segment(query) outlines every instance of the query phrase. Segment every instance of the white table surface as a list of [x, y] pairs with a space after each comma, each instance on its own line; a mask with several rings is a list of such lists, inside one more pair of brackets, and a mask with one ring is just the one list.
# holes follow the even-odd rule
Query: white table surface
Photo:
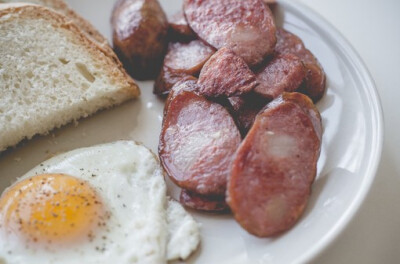
[[400, 4], [399, 0], [306, 0], [298, 0], [321, 15], [342, 33], [360, 55], [374, 79], [381, 98], [385, 120], [385, 139], [381, 163], [375, 181], [367, 198], [354, 219], [334, 243], [321, 254], [313, 263], [333, 264], [352, 263], [374, 264], [379, 263], [400, 263], [400, 132], [399, 104], [400, 94]]

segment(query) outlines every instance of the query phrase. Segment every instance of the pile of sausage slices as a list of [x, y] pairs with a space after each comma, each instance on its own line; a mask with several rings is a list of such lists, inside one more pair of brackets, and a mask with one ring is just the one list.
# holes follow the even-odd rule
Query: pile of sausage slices
[[232, 212], [239, 224], [250, 233], [260, 237], [275, 236], [292, 227], [301, 216], [306, 206], [316, 174], [317, 163], [320, 153], [322, 133], [321, 117], [314, 104], [322, 98], [325, 92], [325, 74], [317, 60], [296, 35], [276, 26], [269, 1], [257, 0], [184, 0], [182, 11], [168, 19], [157, 0], [119, 0], [115, 6], [112, 19], [114, 48], [131, 75], [137, 79], [155, 79], [154, 93], [162, 97], [167, 96], [159, 145], [159, 157], [166, 172], [172, 181], [182, 188], [180, 202], [186, 206], [198, 210], [210, 212]]

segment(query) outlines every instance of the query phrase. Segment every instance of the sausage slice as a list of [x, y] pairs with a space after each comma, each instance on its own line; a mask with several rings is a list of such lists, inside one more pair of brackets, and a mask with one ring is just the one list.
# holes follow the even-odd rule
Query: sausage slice
[[240, 131], [243, 137], [245, 136], [253, 124], [256, 116], [268, 103], [270, 101], [256, 93], [250, 93], [245, 95], [239, 96], [229, 97], [228, 100], [231, 106], [232, 112], [232, 116], [233, 116]]
[[203, 95], [210, 97], [214, 97], [227, 96], [225, 97], [240, 95], [252, 91], [258, 84], [256, 80], [256, 77], [241, 57], [237, 56], [234, 52], [229, 49], [224, 47], [219, 50], [209, 59], [201, 70], [198, 83], [199, 83], [199, 92]]
[[290, 54], [283, 54], [275, 57], [262, 69], [261, 69], [257, 75], [257, 79], [260, 84], [255, 88], [255, 92], [263, 96], [268, 99], [272, 100], [280, 95], [284, 92], [292, 92], [299, 88], [305, 78], [307, 73], [305, 68], [302, 62], [296, 55]]
[[293, 54], [299, 57], [302, 61], [306, 67], [307, 73], [304, 87], [302, 87], [302, 92], [309, 96], [314, 102], [318, 102], [323, 96], [325, 92], [326, 88], [326, 77], [324, 72], [321, 66], [318, 61], [314, 56], [304, 45], [301, 39], [295, 35], [281, 28], [277, 29], [277, 43], [275, 49], [276, 52], [282, 54]]
[[192, 92], [186, 91], [181, 91], [169, 102], [168, 109], [162, 127], [159, 146], [159, 155], [162, 165], [169, 176], [178, 186], [203, 195], [224, 195], [226, 188], [227, 178], [229, 174], [232, 157], [240, 143], [241, 137], [239, 132], [232, 118], [226, 109], [220, 105], [210, 101]]
[[174, 84], [180, 80], [188, 76], [195, 76], [199, 74], [203, 66], [206, 62], [215, 52], [213, 48], [205, 44], [199, 40], [194, 40], [188, 43], [182, 43], [178, 42], [170, 44], [164, 60], [163, 68], [154, 85], [154, 93], [160, 95], [167, 94]]
[[184, 0], [184, 12], [189, 25], [200, 38], [216, 48], [228, 47], [234, 51], [239, 56], [240, 56], [251, 66], [257, 65], [263, 61], [265, 57], [273, 52], [276, 41], [276, 29], [272, 14], [268, 6], [264, 4], [262, 0]]
[[197, 80], [195, 77], [191, 76], [187, 76], [177, 82], [171, 89], [166, 100], [164, 107], [164, 115], [163, 122], [164, 122], [166, 114], [167, 114], [170, 102], [172, 101], [177, 94], [183, 91], [185, 91], [196, 92], [198, 89]]
[[229, 211], [229, 207], [225, 200], [225, 196], [206, 196], [197, 194], [188, 190], [182, 189], [180, 196], [180, 203], [186, 207], [201, 211], [208, 212], [220, 213]]
[[[267, 237], [276, 235], [292, 227], [301, 216], [307, 203], [311, 190], [311, 185], [315, 178], [317, 162], [321, 143], [310, 117], [299, 104], [292, 101], [287, 101], [279, 97], [268, 105], [263, 111], [259, 113], [251, 129], [240, 146], [233, 161], [231, 173], [228, 184], [227, 195], [227, 201], [236, 219], [244, 229], [250, 233], [260, 237]], [[299, 98], [310, 101], [305, 95]]]
[[113, 40], [114, 49], [128, 71], [133, 77], [140, 80], [155, 79], [161, 68], [162, 62], [168, 45], [167, 38], [169, 25], [165, 14], [157, 0], [119, 0], [115, 5], [112, 16]]
[[182, 10], [180, 10], [180, 11], [174, 14], [169, 20], [170, 32], [169, 32], [172, 39], [173, 40], [184, 41], [196, 39], [196, 35], [195, 34], [189, 26], [184, 15]]

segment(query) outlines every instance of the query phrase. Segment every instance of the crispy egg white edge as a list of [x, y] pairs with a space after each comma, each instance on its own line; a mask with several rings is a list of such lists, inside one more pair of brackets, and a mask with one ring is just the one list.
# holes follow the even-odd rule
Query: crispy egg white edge
[[185, 259], [189, 257], [198, 247], [200, 243], [200, 236], [199, 225], [193, 218], [190, 214], [185, 211], [181, 204], [173, 200], [169, 199], [167, 209], [168, 236], [167, 251], [167, 257], [168, 261], [180, 259]]
[[[160, 241], [160, 248], [158, 256], [154, 259], [147, 259], [147, 261], [140, 261], [140, 263], [165, 263], [165, 252], [168, 261], [179, 259], [185, 259], [190, 256], [192, 252], [196, 250], [200, 243], [200, 226], [193, 218], [178, 202], [169, 199], [167, 203], [167, 209], [165, 213], [165, 202], [164, 205], [164, 212], [161, 218], [161, 227], [165, 232], [161, 231], [159, 239]], [[92, 151], [97, 148], [113, 146], [133, 146], [151, 154], [156, 162], [162, 176], [163, 172], [159, 165], [158, 157], [145, 147], [140, 144], [133, 141], [116, 141], [118, 142], [108, 143], [91, 147], [73, 150], [56, 156], [42, 163], [18, 179], [18, 181], [37, 174], [46, 173], [51, 173], [51, 171], [44, 169], [55, 161], [57, 162], [63, 159], [63, 157], [78, 154], [83, 151]], [[6, 252], [3, 252], [3, 258], [0, 254], [0, 264], [11, 263], [6, 261]], [[165, 191], [162, 191], [162, 200], [165, 200]], [[168, 233], [166, 234], [165, 229], [166, 224], [168, 227]], [[131, 260], [137, 259], [134, 253]], [[167, 242], [164, 241], [167, 235]], [[21, 262], [11, 262], [14, 263], [23, 263]], [[164, 187], [165, 188], [165, 183], [163, 183]], [[134, 261], [130, 263], [135, 263]]]
[[[167, 230], [166, 215], [166, 186], [163, 177], [163, 171], [153, 153], [143, 146], [131, 141], [118, 141], [116, 142], [78, 149], [58, 155], [40, 164], [17, 180], [22, 180], [37, 174], [48, 173], [65, 173], [88, 181], [90, 185], [96, 189], [107, 208], [111, 209], [112, 219], [116, 217], [116, 222], [122, 225], [129, 232], [135, 232], [134, 236], [128, 235], [124, 245], [119, 241], [113, 244], [114, 253], [107, 252], [99, 255], [94, 250], [89, 250], [89, 246], [79, 244], [79, 252], [74, 255], [73, 249], [67, 253], [65, 249], [55, 252], [30, 252], [27, 257], [17, 256], [14, 260], [7, 254], [7, 250], [3, 254], [3, 259], [8, 261], [4, 263], [44, 263], [43, 259], [46, 253], [50, 263], [62, 263], [56, 256], [63, 253], [77, 260], [87, 263], [109, 263], [117, 258], [121, 259], [118, 263], [166, 263]], [[116, 205], [111, 203], [110, 197], [117, 195], [118, 192], [130, 197], [126, 201], [127, 207], [132, 207], [132, 212], [136, 211], [141, 213], [124, 215]], [[115, 171], [122, 175], [135, 175], [135, 181], [131, 177], [118, 178], [118, 190], [112, 186], [107, 176], [114, 175]], [[97, 173], [96, 181], [78, 176], [84, 173]], [[123, 190], [139, 192], [145, 187], [140, 198]], [[1, 249], [7, 249], [7, 242], [5, 244], [0, 241]], [[129, 200], [139, 200], [138, 204], [128, 204]], [[128, 222], [121, 223], [121, 216]], [[119, 231], [117, 238], [122, 236]], [[112, 240], [114, 234], [109, 234]], [[84, 254], [90, 251], [89, 256]], [[118, 229], [114, 228], [112, 232]]]

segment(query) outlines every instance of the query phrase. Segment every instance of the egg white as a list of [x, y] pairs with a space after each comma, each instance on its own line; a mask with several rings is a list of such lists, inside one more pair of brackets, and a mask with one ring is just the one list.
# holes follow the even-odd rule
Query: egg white
[[167, 229], [166, 206], [166, 187], [163, 177], [163, 172], [156, 157], [145, 147], [130, 141], [120, 141], [112, 143], [87, 148], [77, 149], [57, 156], [40, 164], [18, 180], [22, 180], [35, 175], [46, 173], [59, 173], [71, 175], [88, 182], [97, 192], [111, 216], [107, 224], [106, 229], [94, 234], [94, 238], [92, 242], [79, 243], [55, 250], [50, 248], [30, 247], [30, 245], [23, 245], [20, 241], [0, 238], [0, 262], [7, 263], [39, 264], [52, 263], [83, 263], [87, 264], [96, 263], [149, 263], [153, 264], [166, 262]]

